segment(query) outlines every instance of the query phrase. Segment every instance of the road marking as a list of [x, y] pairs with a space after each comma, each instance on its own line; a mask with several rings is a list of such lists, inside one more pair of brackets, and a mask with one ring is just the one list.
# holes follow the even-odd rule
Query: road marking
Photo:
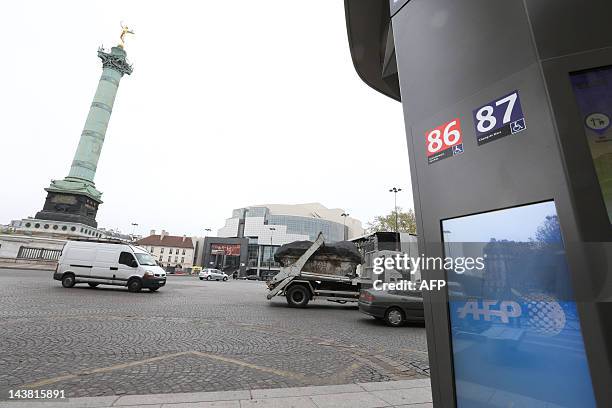
[[274, 374], [283, 377], [290, 378], [302, 381], [306, 380], [306, 377], [304, 375], [287, 371], [275, 369], [270, 367], [260, 366], [240, 360], [232, 358], [203, 352], [199, 352], [195, 351], [193, 354], [204, 357], [212, 359], [253, 369]]
[[245, 367], [277, 375], [283, 377], [301, 381], [307, 381], [307, 377], [300, 374], [258, 365], [228, 357], [203, 352], [193, 351], [184, 351], [146, 359], [104, 367], [59, 376], [35, 382], [22, 386], [25, 389], [33, 389], [63, 381], [75, 379], [82, 376], [103, 373], [128, 368], [166, 359], [172, 358], [185, 355], [192, 355], [211, 359]]
[[349, 384], [353, 379], [353, 375], [355, 371], [362, 367], [362, 364], [355, 362], [349, 366], [345, 369], [338, 373], [332, 376], [325, 379], [328, 383], [334, 380], [339, 381], [348, 381]]
[[88, 370], [81, 371], [73, 374], [64, 375], [24, 385], [22, 388], [31, 389], [63, 381], [77, 378], [81, 376], [106, 372], [146, 364], [150, 362], [158, 361], [183, 355], [189, 354], [192, 352], [180, 352], [131, 362], [127, 363], [123, 363], [111, 366]]

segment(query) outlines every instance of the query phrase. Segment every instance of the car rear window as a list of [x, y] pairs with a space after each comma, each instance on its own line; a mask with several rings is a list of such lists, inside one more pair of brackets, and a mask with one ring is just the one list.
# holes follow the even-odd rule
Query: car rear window
[[394, 291], [393, 294], [404, 296], [409, 296], [422, 298], [422, 292], [418, 291]]

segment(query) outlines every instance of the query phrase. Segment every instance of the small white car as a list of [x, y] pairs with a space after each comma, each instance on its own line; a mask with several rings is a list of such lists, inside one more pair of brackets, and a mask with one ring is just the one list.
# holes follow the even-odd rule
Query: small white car
[[204, 279], [208, 280], [227, 281], [229, 277], [228, 275], [221, 271], [216, 269], [208, 268], [204, 268], [198, 275], [200, 280], [204, 280]]

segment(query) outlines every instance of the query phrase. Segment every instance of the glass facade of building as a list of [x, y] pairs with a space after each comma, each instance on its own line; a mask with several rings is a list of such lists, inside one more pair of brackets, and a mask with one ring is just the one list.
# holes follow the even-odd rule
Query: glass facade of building
[[[268, 215], [267, 220], [269, 225], [286, 225], [288, 234], [300, 234], [307, 235], [310, 240], [315, 240], [319, 232], [322, 232], [327, 242], [334, 242], [344, 240], [345, 234], [343, 224], [338, 223], [322, 219], [288, 215]], [[249, 210], [249, 216], [251, 215]]]
[[[344, 223], [324, 218], [326, 209], [322, 209], [323, 214], [319, 214], [321, 207], [304, 205], [303, 207], [290, 205], [281, 210], [260, 206], [246, 207], [233, 210], [231, 218], [227, 219], [224, 227], [220, 229], [218, 233], [220, 237], [241, 237], [248, 238], [248, 254], [246, 260], [247, 275], [255, 275], [261, 278], [266, 278], [278, 272], [280, 265], [274, 261], [273, 257], [279, 247], [290, 242], [306, 240], [314, 241], [319, 233], [323, 233], [326, 242], [335, 242], [344, 240], [348, 234], [348, 230]], [[312, 216], [303, 215], [310, 211]], [[291, 211], [296, 211], [296, 215], [291, 215]]]

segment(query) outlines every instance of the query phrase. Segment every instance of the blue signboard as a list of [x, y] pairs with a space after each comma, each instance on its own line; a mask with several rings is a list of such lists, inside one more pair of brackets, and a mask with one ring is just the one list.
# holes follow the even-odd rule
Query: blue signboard
[[493, 141], [512, 134], [518, 133], [526, 129], [526, 124], [521, 105], [520, 98], [518, 91], [513, 91], [511, 94], [505, 95], [474, 110], [473, 115], [475, 129], [477, 140], [477, 144], [480, 145]]
[[578, 407], [585, 408], [596, 407], [581, 329], [554, 202], [547, 202], [442, 221], [445, 255], [452, 257], [485, 257], [484, 269], [461, 272], [447, 271], [450, 322], [457, 407]]

